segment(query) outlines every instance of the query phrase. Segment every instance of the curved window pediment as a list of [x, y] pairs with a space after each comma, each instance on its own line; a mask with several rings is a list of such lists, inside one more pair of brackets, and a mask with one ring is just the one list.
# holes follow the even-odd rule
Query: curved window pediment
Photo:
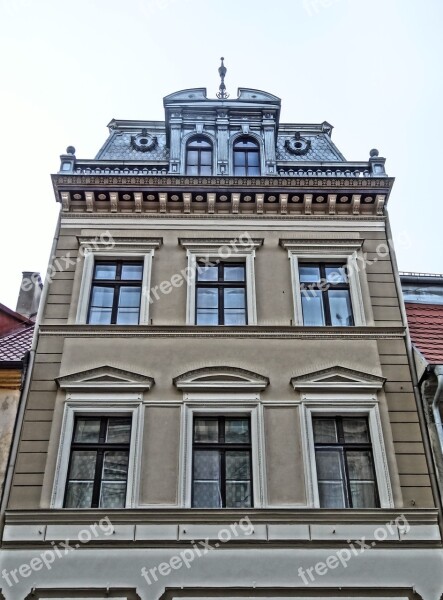
[[212, 175], [213, 169], [213, 148], [212, 144], [208, 138], [204, 136], [197, 136], [192, 138], [187, 142], [186, 149], [186, 175]]
[[243, 369], [231, 367], [205, 367], [200, 369], [182, 374], [174, 379], [175, 386], [179, 389], [190, 391], [191, 390], [217, 390], [238, 389], [256, 391], [265, 389], [269, 383], [269, 378]]
[[244, 136], [239, 138], [234, 142], [233, 153], [234, 175], [245, 176], [258, 176], [261, 174], [260, 163], [260, 148], [258, 142], [253, 138], [248, 136]]

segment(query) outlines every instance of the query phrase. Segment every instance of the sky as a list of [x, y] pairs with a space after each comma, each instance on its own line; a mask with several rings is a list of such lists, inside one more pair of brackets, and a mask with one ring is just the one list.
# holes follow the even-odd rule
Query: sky
[[227, 91], [235, 98], [238, 87], [250, 87], [270, 92], [282, 98], [281, 122], [320, 123], [326, 120], [334, 125], [333, 140], [348, 160], [368, 160], [370, 148], [377, 148], [386, 159], [386, 171], [397, 179], [388, 206], [400, 270], [443, 273], [443, 201], [437, 179], [442, 166], [443, 120], [440, 116], [443, 92], [443, 2], [439, 0], [222, 0], [0, 0], [0, 105], [2, 120], [0, 131], [0, 245], [1, 267], [0, 302], [15, 309], [22, 271], [46, 271], [59, 208], [55, 201], [49, 174], [59, 171], [59, 155], [70, 145], [75, 146], [77, 158], [93, 158], [107, 137], [107, 125], [112, 118], [164, 120], [162, 97], [183, 88], [206, 87], [211, 98], [217, 92], [219, 57], [225, 56]]

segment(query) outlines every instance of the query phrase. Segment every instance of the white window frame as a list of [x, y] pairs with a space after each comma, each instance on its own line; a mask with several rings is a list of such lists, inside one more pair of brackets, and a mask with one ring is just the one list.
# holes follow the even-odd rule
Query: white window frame
[[262, 244], [263, 240], [249, 239], [250, 244], [236, 243], [236, 239], [198, 240], [180, 240], [180, 244], [187, 249], [188, 265], [187, 269], [188, 277], [186, 321], [186, 325], [195, 325], [196, 291], [196, 273], [198, 259], [204, 259], [209, 261], [230, 262], [245, 262], [247, 325], [257, 325], [256, 291], [255, 286], [255, 250]]
[[76, 316], [76, 324], [87, 324], [91, 291], [94, 267], [97, 260], [106, 259], [112, 260], [139, 259], [143, 260], [143, 273], [140, 305], [139, 324], [144, 325], [149, 324], [150, 293], [152, 265], [155, 249], [161, 246], [162, 240], [158, 239], [134, 240], [118, 238], [112, 238], [108, 243], [102, 242], [96, 238], [79, 238], [79, 253], [84, 256], [84, 262]]
[[[198, 415], [205, 416], [246, 416], [250, 418], [251, 428], [252, 477], [253, 489], [253, 509], [266, 507], [266, 491], [264, 433], [263, 411], [259, 394], [209, 393], [184, 393], [185, 402], [182, 408], [181, 430], [182, 444], [182, 450], [180, 460], [180, 500], [183, 508], [192, 508], [192, 488], [193, 425], [194, 416]], [[216, 510], [231, 510], [225, 508]]]
[[303, 240], [287, 240], [281, 239], [280, 243], [283, 248], [287, 249], [291, 267], [291, 274], [293, 294], [294, 326], [304, 326], [303, 318], [299, 264], [305, 262], [334, 262], [341, 261], [346, 263], [353, 314], [354, 326], [364, 326], [367, 322], [359, 273], [359, 262], [358, 255], [361, 251], [363, 240], [327, 240], [323, 241]]
[[68, 471], [75, 417], [80, 416], [131, 416], [132, 420], [131, 429], [131, 439], [130, 443], [126, 500], [125, 508], [135, 508], [138, 504], [140, 474], [141, 446], [143, 422], [143, 405], [142, 394], [134, 393], [117, 394], [107, 393], [72, 393], [67, 395], [64, 411], [51, 503], [51, 508], [63, 508]]
[[301, 395], [300, 413], [308, 507], [320, 508], [317, 473], [315, 455], [315, 447], [312, 420], [314, 416], [366, 416], [368, 419], [379, 499], [381, 508], [393, 508], [394, 504], [380, 415], [377, 396], [373, 394], [346, 394], [326, 393], [320, 394], [310, 393]]

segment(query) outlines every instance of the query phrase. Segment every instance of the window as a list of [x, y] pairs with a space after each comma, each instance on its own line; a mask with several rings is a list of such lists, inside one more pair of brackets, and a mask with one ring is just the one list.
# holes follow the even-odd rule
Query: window
[[246, 275], [244, 263], [231, 263], [227, 262], [216, 264], [206, 263], [199, 261], [197, 265], [196, 297], [195, 304], [196, 311], [195, 322], [198, 325], [247, 325], [246, 302]]
[[123, 508], [126, 504], [126, 494], [131, 433], [131, 417], [87, 417], [79, 416], [75, 418], [64, 504], [64, 508]]
[[212, 175], [212, 145], [205, 137], [196, 137], [188, 142], [186, 149], [186, 175]]
[[247, 417], [212, 417], [200, 416], [194, 418], [193, 433], [193, 465], [192, 488], [192, 508], [243, 508], [252, 506], [252, 467], [250, 421]]
[[104, 325], [111, 324], [133, 325], [139, 323], [141, 292], [142, 292], [143, 262], [111, 261], [95, 262], [91, 291], [88, 319], [88, 323]]
[[300, 285], [303, 317], [303, 324], [310, 326], [350, 326], [354, 325], [350, 295], [349, 284], [345, 264], [315, 263], [300, 263], [299, 268]]
[[319, 499], [321, 508], [373, 508], [379, 506], [378, 495], [368, 420], [366, 417], [339, 417], [315, 417], [312, 422], [314, 439]]
[[242, 137], [235, 141], [233, 149], [234, 167], [234, 175], [245, 176], [260, 176], [260, 155], [259, 144], [253, 139], [249, 137]]

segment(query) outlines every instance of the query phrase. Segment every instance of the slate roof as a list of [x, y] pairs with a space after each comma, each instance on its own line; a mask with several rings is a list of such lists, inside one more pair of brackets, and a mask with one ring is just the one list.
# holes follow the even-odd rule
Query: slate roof
[[405, 302], [405, 303], [411, 337], [415, 346], [430, 364], [443, 364], [443, 305]]
[[299, 156], [292, 154], [286, 150], [285, 145], [286, 140], [290, 139], [292, 135], [278, 135], [277, 142], [276, 155], [277, 161], [312, 161], [314, 162], [345, 161], [344, 156], [340, 153], [327, 134], [323, 133], [311, 135], [303, 133], [303, 137], [311, 142], [311, 147], [307, 153]]
[[34, 329], [34, 324], [24, 329], [20, 329], [4, 337], [0, 338], [0, 361], [20, 361], [26, 353], [31, 347]]

